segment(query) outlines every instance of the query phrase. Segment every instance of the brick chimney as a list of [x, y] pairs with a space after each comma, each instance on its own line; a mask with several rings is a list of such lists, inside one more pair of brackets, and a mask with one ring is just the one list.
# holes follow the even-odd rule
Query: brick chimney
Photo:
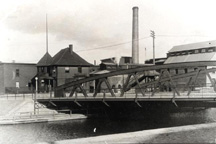
[[73, 51], [73, 45], [71, 43], [69, 46], [69, 51], [72, 55]]

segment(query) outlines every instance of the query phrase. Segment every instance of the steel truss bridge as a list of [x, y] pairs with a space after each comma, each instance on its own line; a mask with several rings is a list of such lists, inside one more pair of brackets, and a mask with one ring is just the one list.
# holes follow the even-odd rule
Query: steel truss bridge
[[[216, 72], [216, 61], [209, 61], [207, 62], [192, 62], [171, 64], [157, 65], [145, 66], [127, 69], [122, 69], [99, 75], [97, 75], [71, 82], [56, 87], [55, 97], [43, 98], [37, 98], [37, 101], [43, 103], [49, 103], [54, 106], [59, 105], [69, 105], [73, 108], [92, 107], [98, 105], [111, 108], [120, 106], [124, 107], [129, 106], [133, 104], [133, 106], [142, 107], [151, 106], [151, 104], [160, 103], [159, 105], [171, 104], [176, 107], [216, 107], [216, 103], [215, 82], [209, 73]], [[126, 79], [123, 84], [122, 88], [118, 89], [116, 93], [112, 86], [107, 78], [120, 75], [127, 75]], [[210, 87], [211, 91], [206, 91], [206, 86], [203, 87], [198, 80], [199, 75], [206, 75], [210, 81]], [[89, 90], [84, 89], [83, 84], [93, 81], [98, 81], [93, 93], [90, 93]], [[184, 78], [188, 79], [183, 88], [179, 89], [174, 82]], [[171, 74], [170, 70], [181, 69], [188, 69], [192, 69], [192, 71], [183, 73], [175, 74]], [[158, 75], [154, 77], [151, 81], [145, 81], [151, 71], [157, 71]], [[171, 90], [168, 92], [160, 91], [161, 87], [164, 83], [168, 84]], [[106, 91], [101, 92], [101, 84], [104, 82], [107, 88]], [[81, 90], [77, 93], [77, 89]]]

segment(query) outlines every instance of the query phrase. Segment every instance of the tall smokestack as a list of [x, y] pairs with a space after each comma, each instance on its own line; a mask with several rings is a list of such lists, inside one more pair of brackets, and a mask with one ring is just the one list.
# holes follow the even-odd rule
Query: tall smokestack
[[139, 62], [139, 37], [138, 22], [138, 7], [133, 7], [133, 17], [132, 32], [132, 61], [134, 64], [138, 64]]

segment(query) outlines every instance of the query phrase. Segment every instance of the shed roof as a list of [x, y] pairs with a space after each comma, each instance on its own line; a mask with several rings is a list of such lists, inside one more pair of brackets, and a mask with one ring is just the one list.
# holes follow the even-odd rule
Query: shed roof
[[64, 48], [66, 49], [63, 49], [60, 51], [53, 57], [51, 65], [62, 66], [91, 66], [93, 65], [87, 62], [87, 61], [82, 58], [77, 54], [74, 51], [70, 52], [72, 51], [68, 48]]
[[165, 64], [176, 63], [189, 62], [208, 61], [216, 60], [216, 52], [213, 52], [209, 53], [202, 53], [187, 55], [178, 56], [170, 57], [165, 61]]
[[216, 47], [216, 40], [213, 41], [210, 41], [195, 43], [188, 44], [175, 46], [170, 50], [168, 51], [171, 52], [177, 52], [181, 51], [192, 50], [211, 47]]
[[51, 64], [52, 60], [52, 57], [51, 56], [47, 51], [44, 56], [41, 58], [37, 64], [37, 66], [49, 66]]

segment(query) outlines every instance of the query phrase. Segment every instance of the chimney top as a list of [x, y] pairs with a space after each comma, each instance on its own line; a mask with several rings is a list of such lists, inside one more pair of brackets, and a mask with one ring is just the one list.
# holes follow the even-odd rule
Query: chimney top
[[138, 9], [138, 6], [135, 6], [131, 9]]
[[69, 50], [72, 55], [73, 52], [73, 45], [71, 44], [69, 44]]

